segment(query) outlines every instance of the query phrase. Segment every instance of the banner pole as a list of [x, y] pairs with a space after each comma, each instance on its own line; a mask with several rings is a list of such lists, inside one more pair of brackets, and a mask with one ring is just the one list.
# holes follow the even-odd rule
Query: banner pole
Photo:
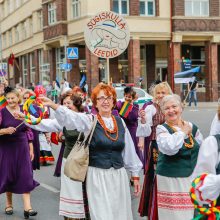
[[109, 62], [109, 58], [106, 58], [107, 62], [107, 84], [110, 85], [110, 73]]

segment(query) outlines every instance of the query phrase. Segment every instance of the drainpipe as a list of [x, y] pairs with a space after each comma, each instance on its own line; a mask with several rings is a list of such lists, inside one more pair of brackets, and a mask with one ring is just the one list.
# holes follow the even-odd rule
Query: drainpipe
[[173, 37], [172, 33], [173, 31], [172, 16], [173, 5], [172, 4], [172, 0], [170, 0], [170, 49], [171, 65], [171, 86], [173, 93], [174, 91], [174, 61], [173, 54], [174, 56], [173, 49]]

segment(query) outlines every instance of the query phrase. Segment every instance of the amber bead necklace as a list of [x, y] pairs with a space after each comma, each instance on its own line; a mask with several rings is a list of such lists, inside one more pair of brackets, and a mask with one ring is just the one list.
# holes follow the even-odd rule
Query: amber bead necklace
[[[97, 117], [98, 121], [104, 130], [105, 134], [107, 137], [108, 138], [113, 141], [117, 141], [118, 139], [118, 129], [117, 122], [114, 116], [112, 114], [111, 117], [113, 121], [114, 129], [112, 130], [108, 129], [105, 124], [101, 116], [99, 115], [101, 114], [97, 114]], [[114, 138], [109, 135], [109, 133], [111, 134], [115, 134], [116, 132], [116, 137]]]

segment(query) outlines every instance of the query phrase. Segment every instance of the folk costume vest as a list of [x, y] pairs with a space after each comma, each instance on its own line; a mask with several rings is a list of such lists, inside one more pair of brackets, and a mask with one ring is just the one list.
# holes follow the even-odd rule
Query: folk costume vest
[[[200, 145], [199, 145], [195, 139], [195, 136], [198, 129], [196, 125], [193, 124], [192, 132], [192, 136], [194, 143], [193, 147], [191, 148], [186, 148], [184, 144], [177, 154], [171, 156], [163, 154], [160, 151], [157, 165], [157, 174], [168, 177], [189, 177], [192, 173], [196, 164]], [[170, 134], [174, 133], [173, 129], [168, 125], [164, 123], [163, 126], [168, 130]], [[188, 137], [185, 141], [186, 143], [190, 143], [190, 141]]]
[[[119, 169], [125, 166], [124, 165], [124, 164], [122, 156], [122, 152], [125, 146], [125, 130], [124, 126], [120, 117], [116, 116], [114, 116], [117, 122], [118, 130], [118, 137], [117, 141], [113, 141], [108, 138], [105, 134], [104, 130], [98, 121], [90, 144], [89, 149], [89, 166], [105, 169], [110, 169], [108, 168], [114, 167], [115, 169]], [[114, 139], [116, 134], [110, 134]]]

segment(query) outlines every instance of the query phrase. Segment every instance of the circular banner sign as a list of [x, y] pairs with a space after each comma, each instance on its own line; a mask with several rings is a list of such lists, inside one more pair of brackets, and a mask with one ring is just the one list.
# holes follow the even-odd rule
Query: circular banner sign
[[127, 23], [124, 18], [117, 14], [111, 11], [104, 11], [106, 12], [101, 12], [95, 16], [87, 23], [86, 28], [84, 32], [85, 41], [87, 46], [91, 52], [95, 55], [99, 57], [108, 59], [116, 57], [126, 50], [130, 39], [130, 32]]

